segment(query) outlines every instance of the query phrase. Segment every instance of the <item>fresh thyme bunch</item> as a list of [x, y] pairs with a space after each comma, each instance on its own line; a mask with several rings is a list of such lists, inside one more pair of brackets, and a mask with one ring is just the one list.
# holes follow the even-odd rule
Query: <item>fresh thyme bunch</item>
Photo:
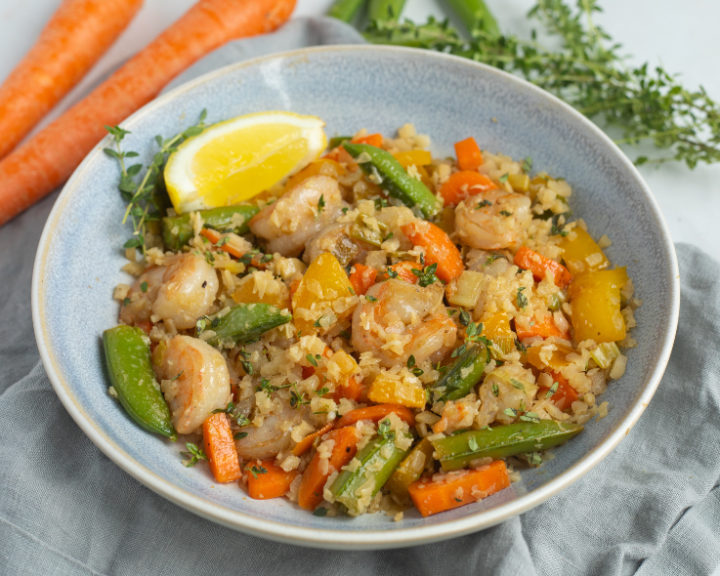
[[522, 76], [534, 84], [556, 95], [601, 125], [620, 127], [624, 136], [615, 142], [636, 145], [648, 139], [666, 153], [652, 158], [641, 156], [634, 159], [636, 164], [682, 161], [691, 169], [701, 162], [709, 164], [720, 161], [720, 107], [703, 90], [689, 91], [660, 66], [653, 68], [646, 64], [632, 68], [609, 35], [593, 22], [593, 15], [601, 10], [596, 0], [578, 0], [576, 9], [561, 0], [539, 0], [527, 15], [538, 20], [549, 34], [558, 38], [562, 46], [555, 52], [537, 43], [535, 31], [529, 41], [498, 33], [494, 19], [480, 0], [454, 0], [452, 5], [465, 2], [482, 8], [471, 21], [465, 20], [471, 32], [469, 40], [462, 37], [447, 21], [440, 22], [431, 17], [426, 24], [418, 25], [406, 20], [401, 23], [394, 20], [372, 21], [364, 36], [372, 43], [410, 46], [448, 53], [485, 63]]

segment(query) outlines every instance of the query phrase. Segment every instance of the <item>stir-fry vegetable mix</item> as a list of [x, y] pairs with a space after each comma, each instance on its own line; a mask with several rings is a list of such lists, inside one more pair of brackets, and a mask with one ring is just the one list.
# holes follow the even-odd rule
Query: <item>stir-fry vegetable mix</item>
[[[397, 518], [412, 504], [425, 516], [481, 500], [510, 485], [521, 467], [542, 465], [545, 451], [574, 437], [592, 417], [607, 415], [608, 404], [595, 401], [610, 381], [623, 375], [626, 359], [620, 349], [636, 344], [626, 331], [635, 325], [633, 287], [624, 268], [612, 269], [604, 251], [609, 239], [594, 240], [582, 220], [570, 221], [569, 185], [544, 173], [531, 174], [531, 158], [518, 163], [480, 148], [472, 136], [455, 144], [456, 158], [435, 158], [427, 150], [430, 141], [405, 125], [396, 139], [365, 132], [331, 139], [326, 154], [248, 203], [148, 220], [144, 237], [127, 249], [127, 271], [138, 277], [133, 285], [117, 286], [121, 325], [104, 332], [104, 340], [113, 393], [138, 425], [174, 440], [182, 434], [189, 466], [205, 460], [217, 482], [238, 481], [253, 499], [286, 497], [319, 516], [385, 511]], [[351, 13], [359, 3], [347, 1], [334, 8]]]

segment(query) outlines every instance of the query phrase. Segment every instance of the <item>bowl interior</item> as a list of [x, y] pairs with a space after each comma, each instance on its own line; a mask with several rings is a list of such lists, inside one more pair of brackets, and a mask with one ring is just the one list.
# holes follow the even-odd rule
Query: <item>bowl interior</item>
[[486, 500], [426, 519], [410, 511], [400, 523], [379, 514], [356, 519], [316, 517], [283, 500], [252, 501], [235, 485], [216, 485], [204, 466], [187, 469], [181, 465], [180, 448], [136, 427], [109, 395], [100, 338], [103, 330], [117, 323], [118, 304], [111, 299], [116, 284], [133, 280], [119, 269], [126, 263], [121, 247], [131, 232], [121, 224], [124, 205], [117, 189], [118, 166], [100, 151], [105, 141], [91, 153], [67, 185], [46, 226], [36, 262], [33, 293], [36, 335], [47, 370], [65, 406], [93, 441], [118, 464], [148, 486], [185, 507], [221, 523], [256, 534], [300, 544], [349, 547], [400, 546], [441, 539], [491, 525], [535, 505], [579, 477], [613, 448], [641, 413], [657, 385], [668, 357], [677, 320], [678, 300], [677, 269], [673, 248], [658, 209], [639, 175], [620, 152], [595, 127], [560, 102], [525, 83], [490, 68], [452, 57], [402, 49], [354, 46], [311, 49], [261, 59], [230, 67], [183, 86], [147, 106], [123, 124], [132, 134], [126, 138], [125, 149], [140, 152], [140, 160], [148, 162], [154, 151], [154, 135], [172, 136], [194, 122], [205, 108], [210, 122], [262, 110], [286, 110], [323, 117], [328, 135], [353, 133], [360, 127], [390, 135], [404, 123], [413, 123], [419, 132], [431, 135], [433, 155], [452, 155], [452, 143], [472, 135], [485, 148], [519, 158], [532, 157], [534, 169], [565, 177], [575, 190], [570, 204], [576, 215], [585, 219], [593, 236], [608, 234], [614, 244], [606, 250], [613, 264], [626, 267], [644, 304], [637, 314], [639, 325], [633, 333], [640, 346], [630, 351], [627, 374], [601, 398], [610, 403], [610, 415], [598, 422], [591, 421], [582, 435], [554, 451], [556, 458], [522, 474], [522, 481]]

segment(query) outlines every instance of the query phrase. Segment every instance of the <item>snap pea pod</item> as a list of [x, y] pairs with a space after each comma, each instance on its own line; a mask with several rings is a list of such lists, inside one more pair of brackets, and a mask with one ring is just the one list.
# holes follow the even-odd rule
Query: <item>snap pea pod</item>
[[584, 430], [583, 425], [556, 422], [551, 420], [542, 420], [536, 423], [520, 422], [508, 425], [501, 425], [490, 429], [474, 430], [433, 441], [434, 449], [444, 471], [451, 471], [467, 467], [474, 460], [487, 457], [498, 459], [520, 454], [526, 454], [544, 450], [565, 442]]
[[[248, 221], [260, 211], [257, 205], [237, 205], [235, 206], [219, 207], [199, 212], [207, 227], [222, 231], [232, 228], [232, 216], [239, 213], [244, 219], [243, 224], [231, 230], [240, 235], [249, 233]], [[166, 249], [178, 250], [188, 243], [194, 234], [193, 227], [190, 220], [190, 213], [177, 216], [162, 218], [162, 235]]]
[[342, 144], [343, 142], [352, 140], [353, 136], [337, 136], [330, 139], [328, 143], [328, 149], [332, 150], [332, 149], [336, 148]]
[[159, 389], [150, 361], [150, 347], [142, 329], [124, 325], [120, 325], [104, 331], [103, 338], [106, 360], [112, 384], [124, 409], [141, 427], [169, 438], [173, 441], [177, 440], [177, 435], [172, 423], [169, 409]]
[[[442, 377], [432, 388], [434, 392], [434, 401], [441, 401], [456, 400], [465, 396], [470, 393], [475, 385], [481, 380], [487, 363], [489, 359], [488, 350], [484, 344], [480, 343], [459, 356]], [[469, 367], [470, 371], [463, 374]]]
[[500, 31], [496, 19], [487, 7], [484, 0], [448, 0], [448, 4], [470, 31], [478, 27], [489, 36], [494, 37], [500, 36]]
[[405, 4], [405, 0], [371, 0], [368, 9], [368, 16], [371, 21], [398, 21]]
[[[328, 11], [327, 15], [347, 23], [351, 22], [361, 7], [365, 2], [365, 0], [337, 0]], [[333, 148], [332, 143], [330, 148]]]
[[417, 206], [426, 219], [438, 213], [442, 206], [438, 200], [422, 182], [411, 177], [394, 157], [386, 151], [370, 145], [344, 142], [343, 146], [353, 158], [357, 159], [364, 154], [362, 161], [357, 163], [366, 174], [377, 179], [377, 183], [392, 196], [396, 197], [409, 207]]
[[370, 479], [374, 480], [371, 497], [375, 495], [388, 480], [398, 465], [405, 457], [411, 449], [403, 450], [395, 446], [395, 434], [391, 433], [384, 437], [380, 435], [363, 448], [355, 457], [361, 463], [355, 471], [343, 470], [329, 488], [337, 501], [345, 507], [350, 515], [361, 515], [366, 509], [370, 500], [357, 495], [356, 492]]
[[408, 488], [412, 483], [419, 479], [422, 473], [427, 466], [433, 459], [433, 453], [434, 449], [430, 441], [426, 438], [422, 438], [413, 448], [408, 455], [400, 464], [393, 473], [385, 486], [392, 494], [401, 498], [409, 495]]
[[263, 303], [254, 303], [250, 304], [239, 304], [231, 308], [228, 313], [220, 317], [215, 318], [205, 325], [206, 329], [214, 330], [215, 335], [207, 341], [211, 346], [216, 346], [227, 341], [231, 341], [233, 345], [255, 340], [266, 332], [291, 320], [293, 316], [288, 312], [284, 313], [277, 307]]

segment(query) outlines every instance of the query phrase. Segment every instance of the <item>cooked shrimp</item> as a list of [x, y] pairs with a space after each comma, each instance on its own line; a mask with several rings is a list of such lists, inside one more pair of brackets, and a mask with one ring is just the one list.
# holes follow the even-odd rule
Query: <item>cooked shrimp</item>
[[219, 286], [217, 275], [213, 267], [208, 264], [205, 259], [194, 254], [179, 254], [166, 259], [165, 265], [148, 268], [138, 279], [127, 294], [131, 301], [121, 308], [120, 319], [127, 324], [136, 324], [140, 321], [147, 321], [152, 314], [158, 316], [163, 320], [171, 320], [177, 329], [188, 329], [194, 326], [198, 318], [207, 313], [215, 299]]
[[246, 460], [274, 458], [277, 454], [289, 446], [291, 442], [291, 435], [293, 428], [301, 423], [305, 414], [304, 410], [293, 409], [284, 401], [282, 411], [277, 414], [270, 414], [264, 418], [262, 425], [258, 426], [251, 425], [240, 428], [241, 432], [245, 432], [247, 436], [235, 441], [235, 445], [239, 456]]
[[374, 285], [367, 292], [367, 300], [355, 309], [352, 326], [352, 344], [358, 352], [372, 351], [383, 366], [406, 365], [409, 356], [413, 355], [417, 364], [429, 359], [433, 361], [440, 361], [455, 343], [457, 327], [449, 317], [443, 303], [443, 288], [438, 282], [425, 288], [397, 279], [391, 279], [386, 282]]
[[456, 209], [456, 227], [458, 238], [462, 243], [473, 248], [489, 250], [518, 247], [522, 241], [522, 233], [532, 219], [530, 198], [521, 194], [511, 193], [501, 190], [490, 190], [476, 195], [460, 203]]
[[371, 245], [351, 237], [349, 233], [352, 224], [344, 223], [333, 223], [321, 229], [307, 241], [303, 258], [305, 262], [309, 264], [319, 255], [326, 252], [333, 254], [343, 266], [363, 260], [368, 251], [374, 249]]
[[343, 202], [337, 181], [327, 176], [319, 175], [310, 178], [301, 183], [272, 204], [268, 205], [251, 219], [249, 225], [252, 232], [257, 236], [267, 240], [267, 252], [272, 253], [278, 252], [284, 256], [291, 257], [299, 255], [308, 239], [333, 220], [340, 214]]
[[215, 409], [225, 408], [231, 398], [230, 378], [225, 360], [219, 352], [201, 340], [187, 336], [179, 335], [158, 346], [153, 355], [153, 364], [156, 374], [161, 381], [161, 388], [170, 409], [174, 426], [180, 434], [188, 434], [194, 432]]
[[491, 424], [494, 420], [506, 425], [516, 420], [515, 416], [504, 412], [510, 408], [518, 412], [530, 410], [538, 389], [533, 373], [516, 364], [507, 364], [490, 373], [480, 387], [478, 393], [481, 403], [479, 414], [475, 420], [475, 426], [479, 428]]

